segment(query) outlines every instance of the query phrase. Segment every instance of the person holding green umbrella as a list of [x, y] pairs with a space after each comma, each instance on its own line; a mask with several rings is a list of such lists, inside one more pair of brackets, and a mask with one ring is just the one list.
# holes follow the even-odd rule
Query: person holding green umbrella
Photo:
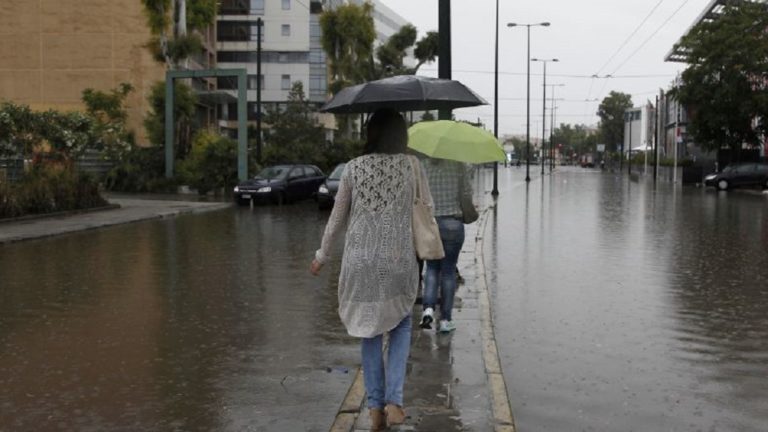
[[435, 311], [439, 292], [441, 299], [438, 331], [446, 333], [455, 330], [455, 324], [452, 319], [452, 311], [457, 283], [456, 263], [464, 241], [464, 212], [462, 208], [462, 197], [471, 202], [471, 191], [467, 163], [481, 163], [493, 161], [502, 161], [507, 157], [495, 137], [486, 131], [465, 123], [452, 121], [433, 121], [415, 124], [409, 130], [409, 148], [428, 156], [422, 162], [432, 194], [434, 213], [439, 229], [445, 252], [444, 259], [427, 261], [424, 280], [423, 311], [420, 326], [424, 328], [430, 328], [435, 319]]

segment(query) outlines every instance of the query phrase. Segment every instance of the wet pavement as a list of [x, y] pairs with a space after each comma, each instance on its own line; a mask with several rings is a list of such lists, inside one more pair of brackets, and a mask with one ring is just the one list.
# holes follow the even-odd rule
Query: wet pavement
[[554, 176], [502, 195], [486, 231], [485, 253], [499, 348], [516, 423], [520, 431], [768, 431], [768, 195], [755, 191], [720, 192], [695, 187], [673, 188], [668, 184], [653, 185], [598, 171], [562, 168]]
[[[482, 252], [468, 240], [459, 265], [468, 282], [459, 291], [458, 330], [450, 337], [415, 329], [405, 394], [409, 420], [400, 430], [431, 431], [486, 431], [500, 424], [494, 419], [498, 386], [492, 384], [484, 303], [489, 297], [500, 365], [518, 431], [765, 431], [768, 414], [768, 196], [755, 192], [718, 193], [711, 190], [650, 185], [597, 171], [562, 168], [552, 177], [538, 178], [532, 166], [533, 182], [526, 188], [523, 169], [500, 169], [498, 204], [487, 212], [485, 229], [468, 236]], [[329, 215], [308, 202], [279, 207], [226, 208], [0, 245], [0, 432], [23, 430], [82, 431], [327, 431], [342, 410], [353, 414], [350, 429], [364, 430], [367, 415], [356, 417], [360, 407], [342, 405], [354, 390], [359, 364], [359, 341], [346, 335], [336, 313], [336, 280], [340, 264], [339, 253], [318, 279], [308, 275], [308, 265]], [[482, 170], [475, 194], [487, 198], [491, 170]], [[0, 234], [19, 224], [0, 225]]]

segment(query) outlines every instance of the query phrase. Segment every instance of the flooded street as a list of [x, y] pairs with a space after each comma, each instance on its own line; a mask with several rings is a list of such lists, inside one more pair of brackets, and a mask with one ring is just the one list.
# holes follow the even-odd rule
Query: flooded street
[[527, 189], [516, 172], [500, 175], [502, 195], [486, 226], [485, 259], [492, 294], [497, 341], [517, 426], [522, 431], [766, 431], [768, 427], [768, 196], [757, 191], [723, 193], [691, 187], [675, 190], [663, 183], [655, 190], [651, 184], [629, 182], [626, 177], [575, 168], [564, 168], [551, 178], [533, 181]]
[[329, 265], [331, 270], [319, 278], [309, 276], [308, 265], [321, 236], [328, 212], [318, 212], [313, 202], [280, 207], [235, 208], [206, 214], [139, 223], [45, 239], [0, 246], [0, 430], [121, 431], [155, 430], [172, 431], [327, 431], [360, 363], [357, 341], [347, 336], [336, 315], [336, 283], [338, 258]]
[[[318, 279], [308, 275], [309, 262], [319, 243], [328, 214], [309, 202], [277, 207], [239, 208], [137, 223], [0, 246], [0, 431], [327, 431], [359, 367], [359, 342], [347, 335], [337, 316], [336, 281], [341, 259], [337, 255]], [[768, 194], [736, 191], [730, 193], [629, 182], [625, 177], [577, 168], [563, 168], [542, 182], [533, 166], [534, 179], [526, 189], [523, 168], [499, 169], [499, 204], [490, 210], [483, 243], [499, 353], [515, 419], [519, 431], [766, 431], [768, 414]], [[474, 193], [488, 197], [492, 171], [483, 168]]]

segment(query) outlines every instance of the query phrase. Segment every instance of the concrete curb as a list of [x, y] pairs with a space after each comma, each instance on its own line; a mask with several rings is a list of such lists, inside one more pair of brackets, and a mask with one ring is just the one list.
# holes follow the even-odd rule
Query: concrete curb
[[485, 272], [483, 248], [483, 235], [488, 217], [489, 210], [494, 204], [485, 209], [482, 214], [475, 240], [475, 251], [477, 274], [476, 288], [480, 291], [479, 298], [479, 303], [482, 325], [482, 335], [483, 357], [490, 392], [496, 432], [515, 432], [514, 420], [497, 348]]

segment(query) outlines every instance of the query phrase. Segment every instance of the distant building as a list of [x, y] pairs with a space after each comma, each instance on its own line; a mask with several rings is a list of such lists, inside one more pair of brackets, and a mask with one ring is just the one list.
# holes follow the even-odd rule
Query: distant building
[[[325, 10], [349, 3], [362, 4], [365, 0], [222, 0], [218, 17], [217, 54], [219, 68], [246, 68], [248, 72], [248, 119], [255, 122], [257, 113], [256, 100], [257, 84], [261, 82], [262, 112], [266, 112], [267, 107], [285, 103], [293, 83], [298, 81], [302, 83], [307, 99], [319, 106], [327, 100], [328, 93], [327, 58], [321, 46], [320, 14]], [[374, 20], [377, 36], [377, 43], [381, 43], [408, 22], [378, 1], [374, 1]], [[263, 21], [262, 34], [262, 76], [257, 78], [257, 27], [256, 22], [259, 18]], [[236, 119], [236, 105], [232, 103], [222, 109], [222, 118], [226, 125], [233, 127]], [[235, 90], [237, 84], [226, 78], [220, 78], [218, 84], [219, 88]], [[327, 128], [332, 126], [332, 118], [321, 119]]]

